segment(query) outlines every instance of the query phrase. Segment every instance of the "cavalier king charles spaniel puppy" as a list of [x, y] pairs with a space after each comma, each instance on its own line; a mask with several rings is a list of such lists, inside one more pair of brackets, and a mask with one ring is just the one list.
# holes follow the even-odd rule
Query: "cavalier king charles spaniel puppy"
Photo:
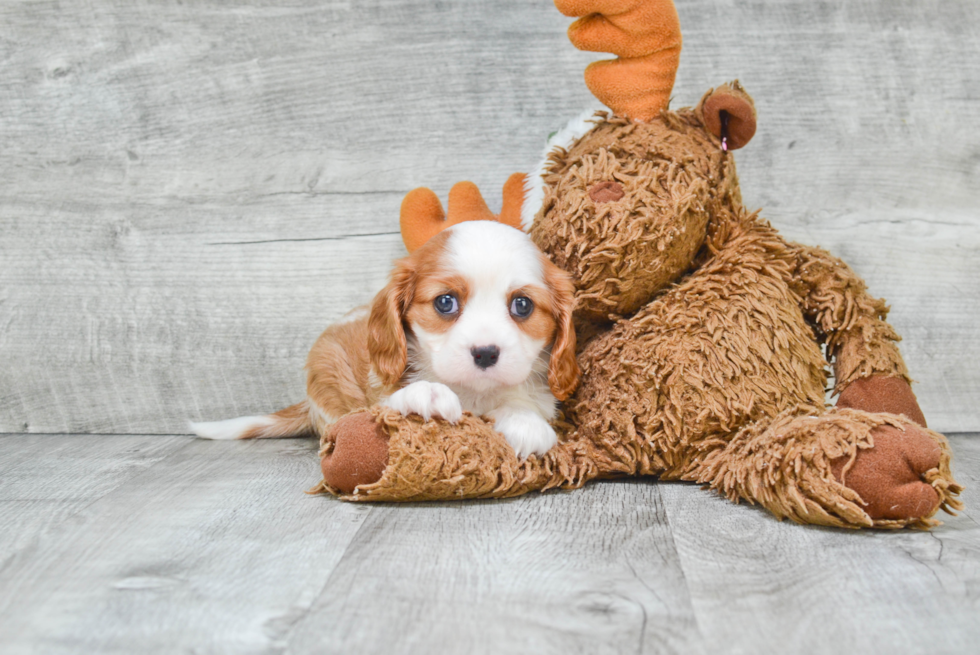
[[321, 435], [332, 423], [349, 412], [381, 403], [404, 414], [457, 422], [464, 411], [494, 419], [495, 430], [504, 436], [521, 460], [532, 454], [542, 455], [556, 443], [557, 436], [549, 421], [555, 417], [558, 402], [572, 394], [579, 380], [572, 315], [574, 289], [569, 276], [546, 258], [522, 231], [493, 221], [468, 221], [447, 228], [405, 258], [396, 262], [388, 284], [375, 298], [371, 307], [353, 311], [322, 334], [311, 350], [307, 363], [308, 379], [306, 400], [274, 414], [190, 425], [198, 436], [215, 439], [229, 439]]

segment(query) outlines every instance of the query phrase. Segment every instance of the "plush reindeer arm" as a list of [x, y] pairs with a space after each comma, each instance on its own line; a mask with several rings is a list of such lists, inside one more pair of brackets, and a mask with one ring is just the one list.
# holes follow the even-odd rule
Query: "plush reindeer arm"
[[900, 337], [886, 320], [889, 309], [883, 301], [870, 295], [864, 282], [842, 261], [819, 248], [794, 245], [796, 264], [791, 283], [801, 299], [801, 308], [820, 340], [826, 344], [835, 375], [835, 393], [840, 395], [843, 406], [875, 411], [902, 413], [924, 426], [925, 420], [911, 391], [908, 371], [897, 346]]

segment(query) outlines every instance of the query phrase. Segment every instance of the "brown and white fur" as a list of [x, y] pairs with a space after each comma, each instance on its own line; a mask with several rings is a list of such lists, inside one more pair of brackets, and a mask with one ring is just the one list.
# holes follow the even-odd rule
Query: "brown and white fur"
[[549, 421], [555, 417], [558, 400], [564, 400], [577, 386], [579, 371], [575, 357], [575, 333], [572, 325], [573, 287], [569, 276], [546, 258], [523, 232], [497, 222], [480, 220], [461, 223], [445, 230], [407, 257], [397, 261], [387, 286], [377, 295], [371, 307], [358, 309], [324, 331], [309, 353], [307, 399], [275, 414], [190, 425], [198, 436], [215, 439], [239, 439], [322, 434], [341, 416], [379, 403], [403, 413], [456, 422], [465, 411], [495, 419], [495, 430], [503, 435], [521, 458], [546, 452], [558, 439]]

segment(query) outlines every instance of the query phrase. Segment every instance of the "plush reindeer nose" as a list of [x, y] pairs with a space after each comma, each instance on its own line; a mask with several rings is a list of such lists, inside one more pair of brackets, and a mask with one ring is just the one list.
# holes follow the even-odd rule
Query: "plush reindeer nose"
[[471, 353], [474, 359], [475, 364], [482, 369], [486, 369], [496, 364], [498, 360], [500, 352], [499, 348], [494, 345], [484, 346], [471, 348]]
[[589, 197], [597, 204], [618, 201], [624, 197], [625, 193], [622, 187], [618, 182], [611, 181], [607, 181], [593, 185], [589, 190]]

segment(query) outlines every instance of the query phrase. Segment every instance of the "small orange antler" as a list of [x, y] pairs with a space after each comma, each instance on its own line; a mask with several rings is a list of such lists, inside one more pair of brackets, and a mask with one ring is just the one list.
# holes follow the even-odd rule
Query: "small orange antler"
[[598, 99], [618, 114], [639, 120], [650, 120], [667, 108], [678, 67], [682, 41], [679, 20], [673, 0], [554, 0], [556, 6], [565, 16], [581, 17], [569, 27], [568, 35], [573, 45], [583, 50], [616, 54], [617, 59], [594, 62], [587, 67], [585, 74], [587, 86]]
[[509, 177], [503, 188], [503, 204], [501, 213], [497, 216], [489, 210], [477, 186], [469, 181], [459, 182], [452, 187], [448, 200], [448, 219], [436, 194], [428, 188], [417, 188], [408, 193], [403, 200], [400, 213], [400, 222], [402, 237], [408, 251], [412, 252], [423, 245], [436, 234], [446, 228], [465, 221], [478, 220], [496, 220], [521, 230], [521, 209], [523, 201], [525, 174], [515, 173]]

